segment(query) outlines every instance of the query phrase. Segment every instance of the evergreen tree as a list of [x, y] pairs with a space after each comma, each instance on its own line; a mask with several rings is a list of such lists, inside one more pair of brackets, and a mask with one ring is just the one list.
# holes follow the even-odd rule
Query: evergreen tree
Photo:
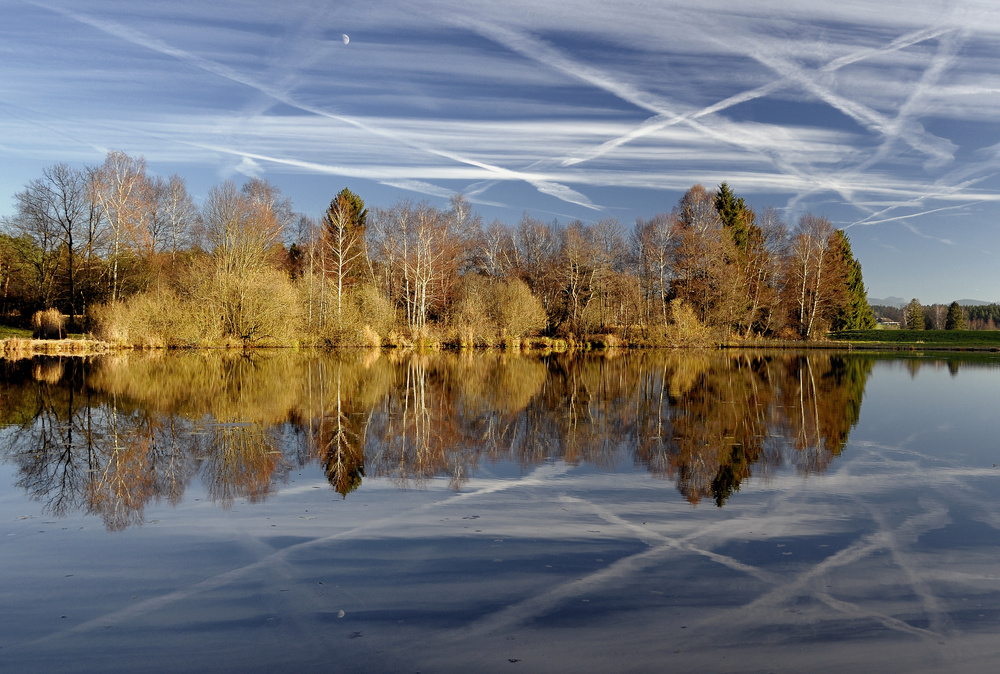
[[346, 226], [352, 229], [359, 230], [362, 237], [366, 228], [368, 212], [362, 199], [347, 188], [343, 188], [332, 201], [324, 216], [324, 223], [328, 229], [333, 229], [339, 226]]
[[746, 204], [742, 197], [737, 197], [724, 181], [719, 187], [715, 199], [715, 208], [724, 227], [729, 233], [738, 250], [745, 253], [747, 249], [752, 230], [755, 229], [755, 214]]
[[331, 280], [335, 291], [335, 304], [338, 327], [341, 323], [343, 315], [344, 294], [348, 288], [356, 283], [363, 273], [367, 256], [365, 237], [368, 213], [361, 198], [345, 187], [332, 201], [324, 216], [324, 228], [322, 257], [324, 274]]
[[965, 329], [965, 318], [963, 310], [956, 300], [949, 305], [945, 326], [945, 330], [961, 330]]
[[867, 299], [867, 291], [863, 282], [861, 264], [853, 256], [849, 240], [843, 230], [837, 230], [835, 235], [840, 258], [844, 266], [846, 285], [846, 299], [834, 319], [832, 330], [866, 330], [873, 329], [876, 325], [876, 319]]
[[918, 299], [914, 298], [907, 306], [904, 311], [904, 315], [907, 329], [914, 330], [924, 330], [925, 324], [923, 308]]

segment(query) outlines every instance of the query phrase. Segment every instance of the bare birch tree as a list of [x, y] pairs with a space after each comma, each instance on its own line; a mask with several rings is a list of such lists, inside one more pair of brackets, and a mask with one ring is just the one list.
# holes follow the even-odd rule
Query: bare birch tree
[[673, 271], [672, 259], [677, 237], [677, 220], [674, 214], [659, 213], [648, 220], [638, 219], [632, 238], [632, 243], [637, 271], [643, 295], [645, 320], [652, 323], [654, 311], [665, 330], [669, 321], [669, 297]]
[[823, 322], [824, 313], [833, 308], [843, 299], [844, 287], [844, 274], [832, 245], [835, 229], [828, 219], [810, 214], [803, 215], [792, 235], [787, 261], [786, 288], [793, 318], [801, 338], [810, 338], [818, 331]]
[[111, 232], [111, 238], [109, 255], [111, 264], [111, 302], [116, 302], [120, 293], [119, 264], [124, 248], [129, 240], [135, 238], [136, 233], [148, 227], [147, 220], [151, 215], [150, 202], [151, 183], [146, 174], [146, 163], [143, 157], [132, 157], [121, 151], [110, 151], [103, 165], [96, 170], [97, 184], [96, 196]]

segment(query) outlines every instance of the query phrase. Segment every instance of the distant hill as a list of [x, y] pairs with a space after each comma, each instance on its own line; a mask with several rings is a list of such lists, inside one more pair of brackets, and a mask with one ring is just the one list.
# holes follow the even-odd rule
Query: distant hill
[[868, 299], [869, 305], [889, 306], [892, 307], [901, 308], [907, 305], [909, 301], [899, 297], [890, 296], [884, 299], [875, 298], [869, 297]]
[[[868, 297], [869, 305], [876, 306], [885, 306], [899, 308], [904, 308], [910, 301], [899, 297], [891, 296], [883, 299]], [[982, 306], [994, 304], [994, 302], [970, 299], [958, 299], [958, 304], [962, 306]]]

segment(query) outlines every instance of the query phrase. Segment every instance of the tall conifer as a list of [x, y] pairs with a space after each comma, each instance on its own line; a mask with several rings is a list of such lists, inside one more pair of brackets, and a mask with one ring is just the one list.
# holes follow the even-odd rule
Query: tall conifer
[[840, 256], [845, 268], [847, 297], [845, 302], [835, 319], [832, 326], [834, 330], [864, 330], [873, 329], [876, 325], [876, 319], [867, 299], [867, 291], [863, 282], [861, 263], [854, 258], [848, 237], [842, 230], [838, 230], [835, 234]]
[[956, 300], [949, 305], [945, 326], [945, 330], [961, 330], [965, 328], [965, 318], [963, 310]]
[[729, 233], [738, 250], [745, 253], [747, 250], [752, 228], [754, 228], [755, 214], [746, 204], [743, 198], [735, 195], [725, 181], [718, 188], [715, 200], [715, 207], [724, 227]]

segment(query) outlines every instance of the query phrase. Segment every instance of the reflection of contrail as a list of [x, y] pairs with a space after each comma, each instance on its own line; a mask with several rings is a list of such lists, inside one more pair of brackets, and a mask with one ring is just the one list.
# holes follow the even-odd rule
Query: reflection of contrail
[[570, 203], [594, 210], [603, 210], [598, 206], [594, 205], [586, 196], [564, 185], [541, 179], [537, 177], [470, 158], [449, 150], [443, 150], [414, 140], [396, 132], [375, 126], [354, 117], [337, 114], [294, 100], [289, 93], [263, 84], [228, 67], [172, 46], [163, 41], [113, 21], [103, 21], [60, 7], [52, 7], [36, 1], [36, 5], [68, 17], [126, 41], [174, 58], [202, 70], [256, 90], [299, 110], [339, 122], [369, 133], [386, 138], [437, 157], [481, 168], [504, 180], [527, 182], [540, 192]]
[[655, 563], [659, 562], [664, 554], [672, 551], [672, 546], [664, 544], [620, 559], [606, 567], [582, 578], [564, 583], [540, 594], [534, 595], [520, 602], [506, 607], [495, 613], [485, 617], [452, 633], [455, 639], [464, 640], [469, 637], [492, 633], [518, 626], [542, 615], [571, 599], [605, 586], [611, 581], [633, 576], [639, 571]]
[[[222, 573], [190, 586], [136, 603], [117, 611], [86, 621], [68, 629], [52, 633], [26, 645], [44, 643], [55, 639], [64, 634], [84, 632], [113, 623], [120, 623], [161, 609], [177, 602], [227, 585], [256, 570], [286, 563], [292, 553], [359, 534], [368, 534], [381, 527], [399, 525], [399, 518], [396, 513], [334, 534], [295, 544], [274, 552], [250, 564]], [[471, 492], [461, 493], [439, 501], [425, 504], [415, 509], [411, 513], [433, 510], [441, 506], [474, 497], [501, 492], [508, 489], [541, 484], [567, 473], [572, 467], [565, 464], [539, 467], [528, 476], [518, 480], [484, 481], [485, 486]], [[322, 482], [315, 484], [307, 484], [281, 492], [287, 494], [307, 492], [318, 486], [329, 486]]]

